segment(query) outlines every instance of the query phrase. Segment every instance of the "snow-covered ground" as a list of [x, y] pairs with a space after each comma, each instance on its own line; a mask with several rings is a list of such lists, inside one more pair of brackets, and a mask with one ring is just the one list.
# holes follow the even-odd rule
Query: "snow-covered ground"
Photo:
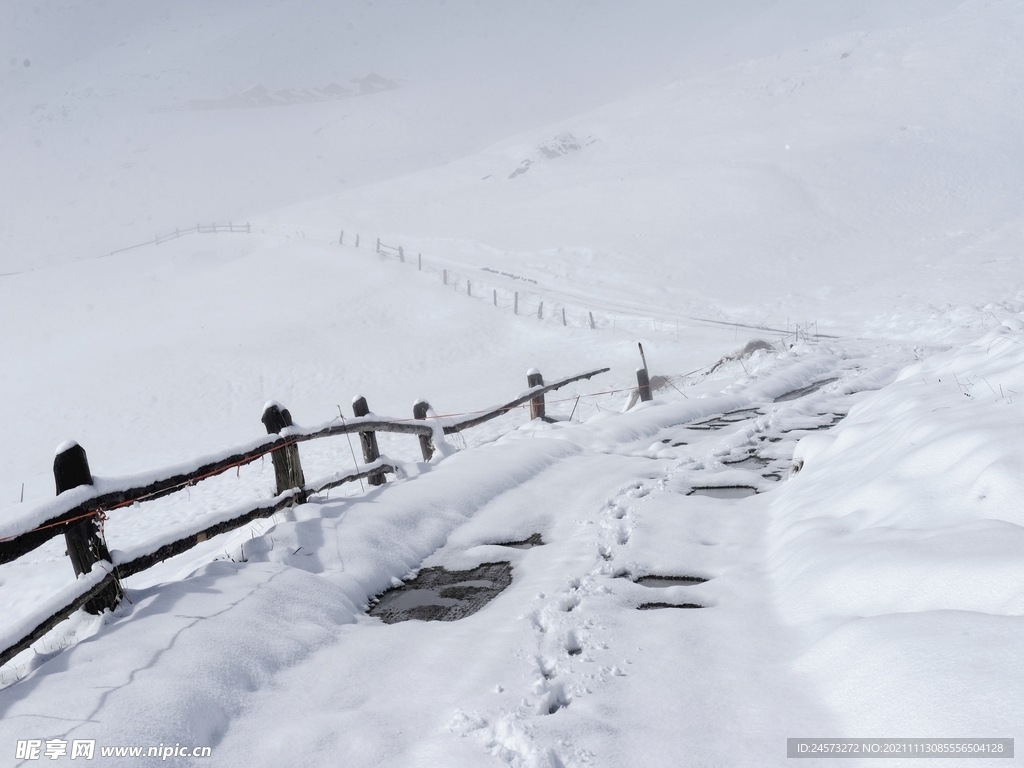
[[[350, 415], [353, 396], [366, 395], [373, 413], [407, 419], [421, 397], [439, 414], [466, 413], [516, 396], [534, 366], [550, 379], [608, 365], [611, 372], [548, 395], [553, 423], [531, 422], [524, 408], [464, 433], [428, 465], [412, 435], [380, 435], [381, 450], [404, 468], [381, 489], [350, 485], [204, 544], [126, 581], [128, 601], [103, 618], [79, 612], [0, 670], [0, 764], [13, 761], [19, 739], [95, 739], [98, 745], [204, 744], [217, 765], [484, 766], [782, 765], [788, 737], [1013, 737], [1024, 712], [1024, 521], [1016, 503], [1024, 489], [1024, 322], [1022, 149], [1024, 4], [1008, 0], [662, 3], [367, 3], [10, 2], [0, 41], [0, 295], [0, 400], [6, 404], [0, 460], [0, 510], [6, 531], [52, 495], [52, 448], [71, 437], [87, 449], [93, 473], [108, 480], [177, 464], [261, 437], [263, 402], [275, 398], [306, 426]], [[273, 495], [273, 469], [259, 462], [163, 499], [111, 512], [103, 531], [116, 557], [228, 507]], [[512, 583], [476, 613], [456, 621], [383, 622], [366, 611], [381, 593], [434, 566], [469, 571], [484, 563], [509, 563]], [[0, 602], [9, 628], [75, 580], [61, 537], [0, 570]], [[301, 445], [308, 480], [351, 468], [358, 446], [338, 437]], [[196, 234], [107, 256], [123, 246], [212, 221], [251, 224], [249, 233]], [[629, 408], [640, 341], [659, 384], [654, 401]], [[289, 105], [253, 106], [239, 94], [258, 84]]]

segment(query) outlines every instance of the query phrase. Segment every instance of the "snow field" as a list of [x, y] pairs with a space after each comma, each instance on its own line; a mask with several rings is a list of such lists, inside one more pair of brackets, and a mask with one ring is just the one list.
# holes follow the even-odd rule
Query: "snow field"
[[767, 557], [781, 619], [802, 637], [803, 649], [795, 668], [818, 679], [823, 699], [835, 713], [843, 733], [890, 733], [897, 722], [905, 733], [1013, 733], [1019, 718], [1024, 662], [1013, 638], [1020, 634], [1024, 609], [1020, 499], [1022, 455], [1019, 447], [1022, 359], [1023, 322], [1014, 318], [965, 348], [925, 359], [905, 369], [895, 383], [860, 402], [834, 431], [805, 439], [795, 453], [805, 466], [772, 503]]

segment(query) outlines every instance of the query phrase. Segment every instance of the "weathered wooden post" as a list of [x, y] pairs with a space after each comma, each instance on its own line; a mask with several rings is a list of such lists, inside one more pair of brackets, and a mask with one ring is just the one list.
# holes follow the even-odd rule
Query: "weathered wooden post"
[[543, 301], [541, 301], [538, 308], [538, 312], [537, 316], [539, 320], [543, 320]]
[[[542, 393], [530, 399], [530, 419], [544, 419], [546, 415], [545, 397]], [[543, 386], [544, 382], [541, 373], [536, 369], [530, 369], [527, 373], [527, 379], [528, 387], [532, 388], [538, 386]]]
[[[65, 531], [67, 553], [72, 562], [76, 577], [90, 572], [94, 564], [101, 561], [110, 562], [111, 556], [101, 537], [97, 517], [93, 515], [67, 524]], [[86, 454], [83, 448], [73, 441], [68, 441], [57, 448], [53, 468], [57, 495], [83, 485], [94, 485]], [[109, 585], [85, 604], [86, 611], [94, 615], [116, 607], [122, 596], [119, 585], [115, 582]]]
[[[419, 435], [419, 441], [424, 461], [430, 461], [434, 452], [434, 448], [431, 437], [426, 435]], [[430, 406], [426, 401], [421, 400], [414, 403], [413, 414], [415, 419], [420, 420], [425, 420]]]
[[594, 330], [595, 328], [595, 324], [593, 316], [591, 311], [588, 311], [589, 320], [591, 329]]
[[[377, 460], [380, 456], [376, 435], [374, 431], [361, 431], [359, 434], [365, 463], [369, 464]], [[353, 400], [352, 406], [355, 417], [362, 417], [370, 414], [366, 398], [361, 396]], [[368, 483], [373, 486], [383, 485], [385, 481], [385, 473], [381, 471], [368, 476]]]
[[497, 302], [496, 289], [493, 289], [492, 292], [493, 304], [496, 308], [497, 306]]
[[563, 307], [561, 311], [562, 317], [563, 326], [567, 326], [565, 308]]
[[[279, 495], [293, 488], [299, 489], [296, 499], [296, 503], [305, 503], [306, 495], [304, 491], [305, 483], [297, 445], [291, 444], [275, 450], [271, 454], [275, 472], [276, 494]], [[289, 411], [280, 407], [277, 403], [271, 401], [266, 404], [261, 420], [265, 426], [268, 434], [279, 434], [287, 427], [293, 426]]]
[[344, 235], [344, 230], [341, 230], [340, 236], [339, 239], [339, 245], [343, 245]]
[[446, 285], [448, 284], [448, 274], [447, 269], [443, 269], [443, 284]]
[[518, 292], [514, 292], [514, 314], [518, 315]]
[[639, 367], [636, 371], [640, 400], [645, 402], [653, 400], [647, 368]]
[[398, 246], [398, 250], [400, 261], [400, 262], [404, 264], [405, 263], [404, 256], [404, 250], [402, 246]]

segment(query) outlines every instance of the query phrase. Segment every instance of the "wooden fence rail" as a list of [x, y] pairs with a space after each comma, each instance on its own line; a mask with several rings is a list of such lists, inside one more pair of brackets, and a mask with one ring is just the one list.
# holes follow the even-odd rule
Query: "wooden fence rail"
[[[356, 418], [307, 430], [292, 425], [289, 412], [273, 402], [265, 407], [263, 421], [269, 433], [266, 438], [185, 465], [135, 478], [102, 481], [97, 489], [83, 449], [73, 442], [60, 446], [54, 467], [59, 496], [16, 522], [4, 525], [0, 534], [12, 529], [21, 531], [0, 536], [0, 564], [11, 562], [58, 535], [65, 534], [78, 580], [32, 617], [0, 635], [0, 665], [4, 664], [82, 606], [94, 613], [114, 607], [121, 596], [120, 580], [184, 552], [209, 539], [271, 515], [310, 496], [366, 477], [375, 486], [397, 470], [377, 451], [375, 431], [417, 435], [426, 461], [431, 458], [435, 433], [454, 434], [497, 417], [531, 401], [531, 418], [543, 417], [544, 393], [611, 370], [603, 368], [560, 379], [545, 386], [539, 373], [532, 369], [528, 375], [529, 390], [506, 403], [457, 418], [453, 416], [433, 417], [433, 425], [424, 423], [430, 407], [422, 400], [414, 407], [414, 420], [384, 419], [370, 415], [364, 398], [354, 400]], [[191, 524], [200, 526], [111, 557], [104, 542], [99, 540], [95, 521], [105, 512], [134, 503], [157, 499], [268, 455], [275, 460], [276, 497], [246, 507], [208, 516]], [[336, 475], [308, 485], [303, 478], [297, 451], [298, 443], [357, 432], [363, 441], [365, 465], [355, 472]]]

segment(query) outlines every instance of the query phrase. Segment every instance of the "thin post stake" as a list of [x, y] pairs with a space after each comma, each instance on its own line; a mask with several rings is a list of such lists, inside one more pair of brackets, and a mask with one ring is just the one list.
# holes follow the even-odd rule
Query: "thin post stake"
[[448, 282], [447, 278], [448, 274], [447, 269], [443, 269], [443, 284], [447, 286]]
[[588, 311], [588, 312], [590, 327], [593, 331], [595, 328], [595, 324], [593, 316], [591, 311]]
[[493, 299], [493, 304], [496, 308], [497, 306], [497, 302], [496, 289], [492, 289]]
[[652, 400], [652, 396], [648, 374], [647, 370], [644, 368], [637, 368], [636, 373], [639, 393], [641, 401], [646, 402]]
[[537, 315], [538, 319], [542, 320], [543, 318], [543, 301], [541, 301], [538, 308], [538, 313]]
[[379, 237], [376, 240], [376, 252], [378, 255], [381, 251], [381, 241]]
[[355, 247], [359, 248], [360, 241], [360, 237], [359, 234], [356, 234]]
[[562, 317], [563, 326], [567, 326], [565, 308], [563, 307], [561, 311]]
[[[276, 494], [279, 495], [296, 487], [300, 491], [296, 498], [297, 503], [303, 503], [307, 500], [304, 492], [305, 482], [297, 446], [292, 444], [276, 450], [271, 453], [273, 465], [275, 470]], [[281, 408], [279, 404], [269, 401], [265, 406], [261, 421], [265, 425], [268, 434], [279, 434], [287, 427], [293, 426], [289, 410]]]
[[398, 250], [400, 261], [400, 262], [404, 264], [405, 263], [404, 254], [404, 250], [402, 246], [398, 246]]
[[418, 254], [418, 270], [422, 272], [422, 254]]
[[468, 278], [467, 281], [467, 295], [468, 297], [472, 297], [471, 286], [471, 282]]
[[514, 292], [514, 314], [518, 315], [518, 292]]
[[[89, 516], [68, 524], [64, 531], [67, 549], [76, 577], [90, 572], [94, 564], [101, 561], [111, 562], [111, 556], [100, 534], [99, 522], [96, 516]], [[83, 485], [94, 485], [86, 453], [82, 447], [72, 441], [59, 446], [55, 456], [53, 468], [57, 495]], [[119, 585], [115, 582], [85, 604], [86, 611], [95, 615], [116, 607], [122, 595]]]
[[[426, 435], [419, 435], [418, 437], [424, 462], [425, 461], [430, 461], [434, 452], [434, 448], [431, 437]], [[415, 419], [420, 420], [425, 420], [430, 407], [426, 401], [420, 400], [414, 404], [413, 413]]]
[[[545, 396], [541, 393], [530, 400], [530, 416], [531, 420], [540, 418], [544, 420], [546, 415]], [[531, 388], [544, 385], [543, 377], [537, 369], [530, 369], [527, 373], [527, 379], [528, 387]]]
[[339, 245], [343, 245], [344, 235], [344, 230], [341, 230], [340, 236], [339, 239]]
[[[359, 432], [365, 464], [369, 464], [377, 460], [380, 456], [376, 435], [374, 431], [363, 431]], [[354, 414], [357, 418], [366, 416], [370, 413], [365, 397], [361, 396], [353, 400], [352, 406]], [[383, 471], [368, 476], [368, 481], [371, 486], [379, 486], [385, 484], [385, 476]]]

